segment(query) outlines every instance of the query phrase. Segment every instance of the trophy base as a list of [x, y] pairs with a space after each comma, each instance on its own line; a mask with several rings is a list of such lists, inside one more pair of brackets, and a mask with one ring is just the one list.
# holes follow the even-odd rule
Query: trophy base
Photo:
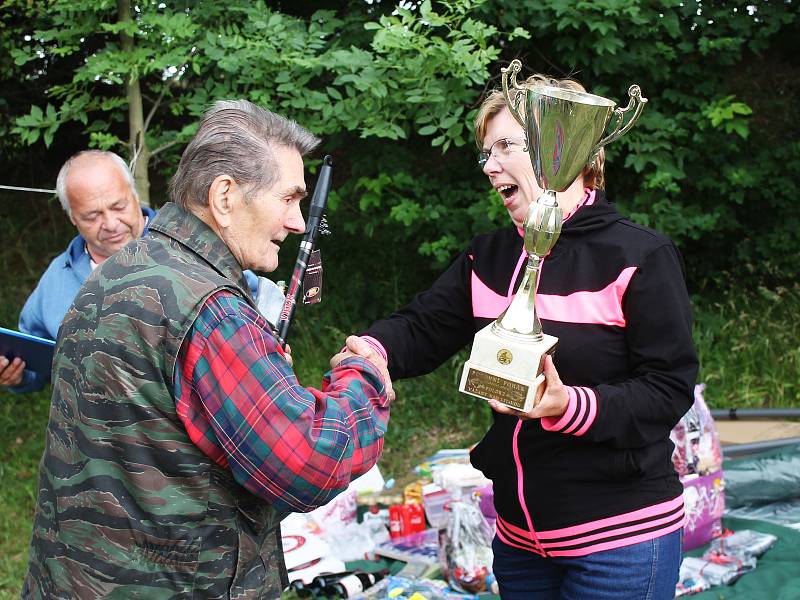
[[537, 390], [544, 380], [543, 369], [545, 356], [553, 350], [559, 338], [544, 334], [540, 341], [506, 339], [492, 332], [492, 323], [476, 334], [469, 360], [464, 365], [459, 388], [463, 392], [487, 400], [496, 400], [519, 412], [528, 412], [532, 409]]

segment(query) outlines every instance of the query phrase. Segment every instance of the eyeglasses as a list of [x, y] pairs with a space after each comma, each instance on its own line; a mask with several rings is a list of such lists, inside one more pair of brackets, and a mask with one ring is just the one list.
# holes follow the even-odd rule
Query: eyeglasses
[[477, 162], [482, 170], [490, 157], [494, 157], [498, 162], [502, 162], [509, 157], [511, 153], [519, 149], [524, 149], [525, 145], [525, 138], [500, 138], [493, 143], [488, 150], [482, 151], [478, 154]]

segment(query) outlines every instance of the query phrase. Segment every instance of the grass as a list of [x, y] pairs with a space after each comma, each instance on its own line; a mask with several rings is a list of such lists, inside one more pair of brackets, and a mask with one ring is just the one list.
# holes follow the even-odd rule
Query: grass
[[[695, 297], [695, 340], [703, 362], [700, 380], [708, 383], [706, 398], [713, 407], [800, 407], [800, 285], [786, 288], [735, 290], [715, 298]], [[441, 447], [462, 447], [479, 441], [491, 418], [485, 406], [457, 393], [456, 374], [466, 356], [464, 352], [427, 377], [396, 383], [398, 398], [394, 405], [380, 468], [385, 477], [403, 478], [410, 468]], [[0, 390], [0, 487], [3, 491], [0, 515], [0, 600], [17, 598], [26, 567], [32, 517], [35, 505], [36, 478], [49, 406], [49, 390], [20, 397]], [[55, 202], [15, 203], [0, 198], [0, 233], [5, 241], [0, 250], [0, 325], [15, 327], [19, 310], [49, 260], [64, 248], [74, 233]], [[303, 385], [318, 386], [331, 356], [340, 347], [347, 334], [364, 325], [369, 318], [362, 307], [347, 306], [339, 298], [347, 295], [341, 289], [336, 293], [332, 282], [323, 306], [299, 308], [291, 339], [298, 375]], [[330, 268], [330, 282], [346, 278]], [[340, 271], [359, 268], [357, 262]], [[362, 297], [361, 287], [351, 293]]]
[[695, 318], [694, 339], [701, 357], [700, 381], [707, 383], [706, 399], [713, 408], [759, 408], [798, 407], [800, 401], [800, 284], [789, 287], [780, 287], [772, 291], [762, 287], [743, 293], [738, 290], [725, 293], [718, 298], [709, 300], [695, 299]]
[[49, 410], [49, 389], [22, 397], [0, 392], [0, 487], [3, 501], [0, 510], [0, 556], [0, 599], [18, 597], [22, 579], [26, 570], [33, 512], [36, 500], [36, 479], [44, 442], [44, 432]]

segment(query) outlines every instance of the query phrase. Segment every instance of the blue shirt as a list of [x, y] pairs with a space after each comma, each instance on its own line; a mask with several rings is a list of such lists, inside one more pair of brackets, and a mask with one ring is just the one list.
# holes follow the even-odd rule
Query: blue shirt
[[[18, 327], [20, 331], [48, 339], [55, 340], [62, 321], [81, 287], [92, 272], [89, 254], [86, 250], [86, 240], [79, 234], [69, 244], [65, 251], [52, 260], [34, 290], [28, 298], [20, 314]], [[6, 388], [16, 393], [32, 392], [43, 388], [49, 380], [49, 374], [43, 374], [25, 369], [20, 385]], [[147, 221], [142, 235], [147, 233], [149, 224], [155, 216], [155, 211], [148, 207], [142, 207], [142, 213]], [[257, 277], [250, 271], [244, 272], [254, 297], [258, 284]]]

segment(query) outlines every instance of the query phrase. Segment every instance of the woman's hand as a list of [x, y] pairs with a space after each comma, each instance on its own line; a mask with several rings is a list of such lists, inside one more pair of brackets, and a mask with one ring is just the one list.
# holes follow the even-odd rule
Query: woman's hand
[[335, 368], [346, 358], [354, 356], [360, 356], [370, 362], [380, 371], [389, 401], [393, 401], [395, 397], [391, 378], [389, 374], [386, 360], [369, 344], [357, 336], [351, 335], [346, 340], [346, 347], [330, 359], [330, 364], [331, 368]]
[[543, 372], [545, 376], [545, 380], [538, 390], [531, 411], [526, 413], [512, 409], [506, 405], [495, 400], [488, 400], [489, 404], [495, 412], [509, 415], [524, 419], [530, 419], [546, 417], [562, 417], [568, 405], [568, 396], [567, 391], [558, 374], [550, 355], [546, 355]]

